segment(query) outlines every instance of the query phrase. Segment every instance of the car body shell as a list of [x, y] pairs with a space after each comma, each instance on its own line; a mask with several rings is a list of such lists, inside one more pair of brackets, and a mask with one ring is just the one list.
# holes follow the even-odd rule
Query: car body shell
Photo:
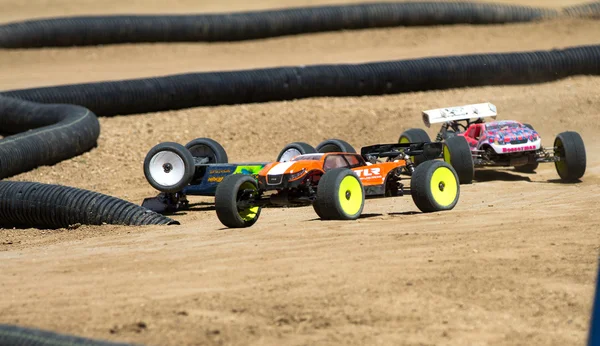
[[274, 162], [267, 165], [259, 172], [258, 177], [259, 188], [265, 190], [275, 190], [289, 188], [295, 188], [305, 184], [307, 176], [316, 176], [318, 180], [322, 174], [333, 168], [346, 168], [350, 169], [358, 176], [364, 187], [367, 196], [380, 195], [385, 193], [384, 187], [388, 177], [394, 170], [406, 166], [406, 161], [402, 159], [389, 162], [371, 163], [367, 163], [360, 154], [335, 152], [337, 153], [311, 154], [299, 155], [290, 161], [282, 163], [278, 162]]
[[474, 123], [469, 126], [466, 131], [458, 134], [466, 139], [472, 151], [477, 150], [484, 150], [488, 147], [491, 147], [495, 153], [500, 155], [525, 152], [529, 151], [534, 152], [541, 149], [541, 138], [537, 132], [519, 122], [512, 120], [504, 120], [502, 121], [495, 121], [484, 123]]
[[200, 178], [191, 182], [188, 186], [184, 188], [183, 193], [187, 195], [214, 196], [218, 184], [227, 176], [233, 174], [241, 174], [256, 175], [268, 164], [265, 162], [257, 162], [255, 163], [226, 163], [197, 165], [197, 170], [204, 170], [199, 174]]

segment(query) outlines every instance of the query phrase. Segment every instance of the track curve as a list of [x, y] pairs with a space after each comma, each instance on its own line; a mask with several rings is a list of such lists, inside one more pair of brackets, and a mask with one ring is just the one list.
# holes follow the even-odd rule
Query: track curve
[[[46, 105], [0, 96], [0, 126], [3, 135], [12, 134], [0, 140], [0, 180], [45, 165], [51, 165], [81, 154], [95, 147], [100, 131], [99, 123], [94, 113], [83, 107], [65, 104], [56, 104]], [[129, 225], [178, 224], [174, 220], [123, 200], [90, 191], [55, 185], [22, 182], [0, 181], [0, 227], [25, 227], [56, 228], [67, 227], [74, 224], [122, 224]]]
[[[437, 2], [420, 2], [412, 3], [400, 2], [314, 7], [220, 14], [180, 15], [135, 15], [68, 17], [51, 19], [33, 20], [0, 25], [0, 47], [15, 48], [78, 46], [125, 43], [160, 42], [208, 42], [248, 40], [289, 35], [341, 30], [401, 26], [412, 26], [458, 24], [486, 24], [524, 22], [560, 16], [560, 11], [524, 6], [485, 4], [468, 2], [443, 3]], [[573, 11], [574, 15], [581, 12]]]
[[[571, 66], [571, 63], [575, 64], [574, 62], [570, 62], [570, 63], [568, 63], [564, 65], [559, 65], [562, 66], [567, 66], [567, 67]], [[589, 66], [584, 67], [587, 68], [589, 68]], [[586, 61], [585, 59], [582, 61]], [[565, 61], [561, 62], [564, 63], [564, 62]], [[559, 70], [554, 70], [557, 71]]]
[[0, 94], [5, 96], [42, 103], [67, 103], [87, 107], [100, 116], [126, 115], [203, 106], [223, 105], [297, 99], [312, 97], [376, 95], [418, 91], [489, 85], [523, 84], [546, 82], [576, 75], [600, 75], [600, 45], [591, 45], [558, 50], [495, 54], [484, 54], [416, 59], [359, 64], [325, 65], [244, 70], [240, 71], [192, 73], [160, 77], [107, 82], [78, 84], [7, 91]]

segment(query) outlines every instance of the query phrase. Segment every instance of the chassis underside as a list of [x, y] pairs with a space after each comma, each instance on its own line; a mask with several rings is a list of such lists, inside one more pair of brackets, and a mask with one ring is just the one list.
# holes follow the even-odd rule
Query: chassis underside
[[521, 166], [529, 164], [533, 164], [543, 162], [555, 162], [560, 161], [560, 157], [555, 155], [555, 148], [543, 148], [533, 151], [526, 151], [502, 154], [497, 153], [489, 146], [482, 150], [472, 150], [473, 161], [474, 165], [479, 167], [484, 166], [498, 166], [502, 167], [515, 166]]
[[[268, 189], [250, 190], [245, 190], [240, 199], [248, 202], [248, 206], [266, 206], [270, 205], [275, 206], [299, 206], [313, 204], [316, 198], [318, 189], [318, 184], [307, 183], [293, 188], [286, 188], [280, 189], [273, 187]], [[400, 174], [390, 174], [384, 184], [364, 186], [366, 200], [367, 199], [402, 196], [407, 193], [405, 186], [401, 180]], [[241, 204], [240, 208], [245, 207]]]

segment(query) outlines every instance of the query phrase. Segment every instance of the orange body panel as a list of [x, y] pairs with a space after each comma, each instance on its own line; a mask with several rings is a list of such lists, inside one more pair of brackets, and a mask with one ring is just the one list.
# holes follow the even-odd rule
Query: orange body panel
[[405, 166], [406, 162], [403, 160], [399, 160], [395, 162], [385, 162], [354, 168], [351, 169], [357, 174], [361, 181], [364, 186], [381, 185], [385, 183], [385, 180], [389, 172], [396, 168]]
[[[267, 177], [267, 175], [294, 174], [304, 170], [307, 173], [317, 171], [323, 173], [329, 168], [344, 167], [348, 167], [348, 165], [333, 165], [326, 169], [326, 165], [338, 157], [343, 156], [347, 158], [347, 163], [351, 160], [356, 160], [356, 165], [350, 167], [359, 177], [364, 186], [384, 185], [388, 173], [394, 169], [406, 166], [406, 160], [397, 160], [393, 162], [384, 162], [372, 164], [366, 163], [360, 154], [338, 153], [326, 153], [324, 154], [306, 154], [284, 163], [274, 162], [267, 165], [259, 172], [259, 176]], [[302, 178], [306, 174], [301, 174], [294, 180]], [[301, 159], [304, 157], [310, 157], [313, 159]]]

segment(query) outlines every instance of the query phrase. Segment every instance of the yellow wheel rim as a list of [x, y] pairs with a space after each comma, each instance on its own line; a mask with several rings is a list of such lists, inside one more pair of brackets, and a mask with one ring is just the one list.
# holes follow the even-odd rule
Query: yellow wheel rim
[[451, 164], [451, 159], [450, 152], [447, 145], [444, 145], [443, 148], [443, 155], [444, 161]]
[[[257, 215], [259, 210], [259, 209], [258, 205], [257, 207], [252, 207], [242, 210], [238, 212], [241, 218], [245, 221], [251, 221], [256, 218]], [[245, 182], [240, 186], [240, 190], [247, 190], [251, 189], [256, 191], [256, 186], [250, 182]]]
[[356, 215], [360, 211], [363, 201], [363, 193], [361, 188], [360, 183], [356, 177], [349, 175], [342, 179], [339, 189], [338, 196], [341, 208], [346, 214], [351, 216]]
[[431, 179], [430, 186], [433, 198], [441, 207], [446, 207], [452, 204], [456, 200], [458, 189], [458, 182], [450, 169], [446, 167], [438, 167], [434, 172]]
[[555, 150], [560, 152], [563, 156], [561, 158], [560, 156], [560, 161], [555, 161], [555, 163], [556, 167], [559, 172], [564, 172], [566, 169], [566, 163], [564, 160], [564, 153], [563, 145], [561, 140], [557, 138], [555, 142]]

